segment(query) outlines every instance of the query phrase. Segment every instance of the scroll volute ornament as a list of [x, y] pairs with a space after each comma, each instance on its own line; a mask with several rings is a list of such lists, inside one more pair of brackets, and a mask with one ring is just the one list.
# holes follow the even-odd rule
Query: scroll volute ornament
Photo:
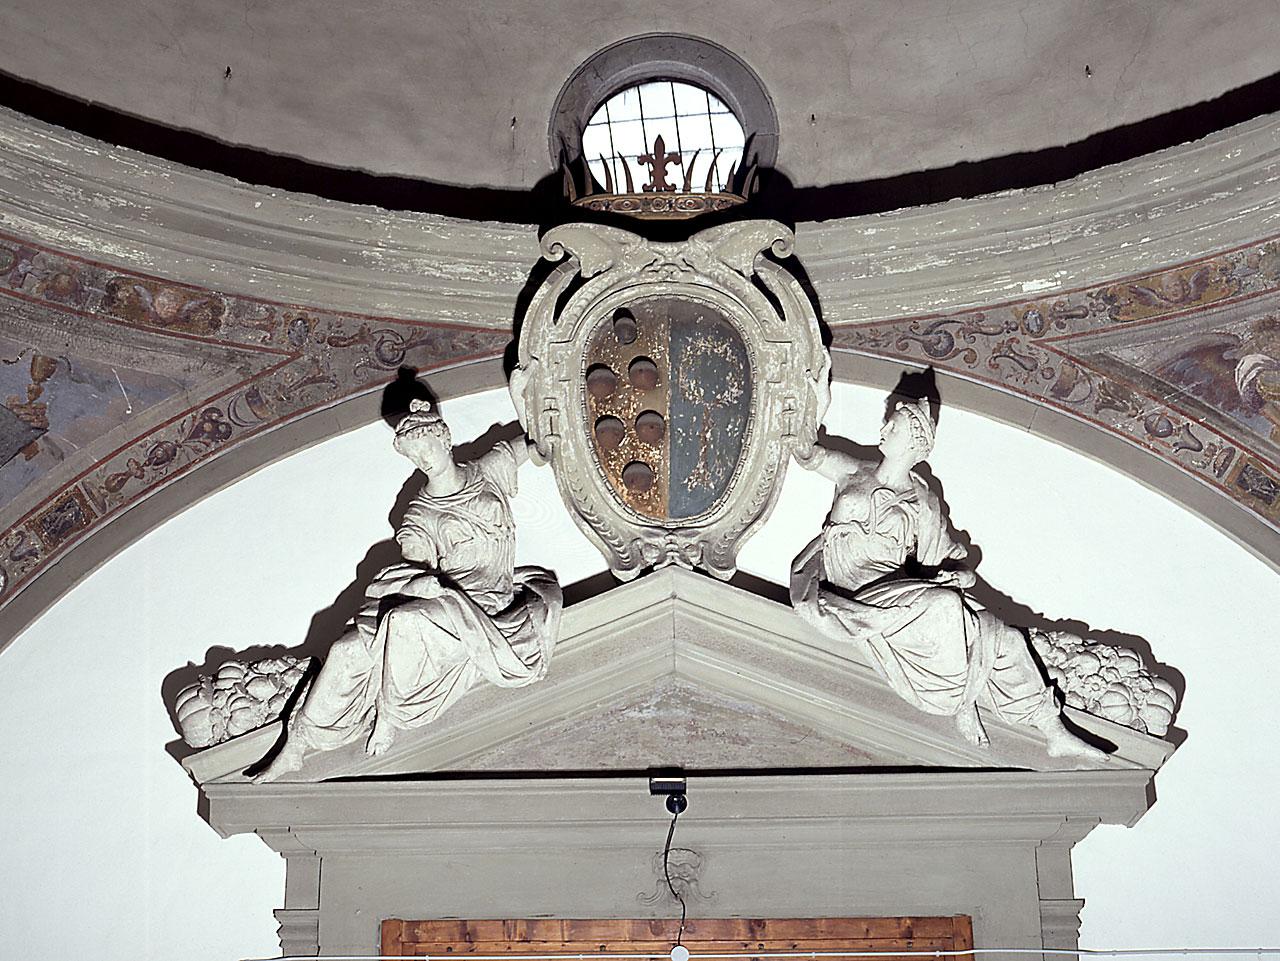
[[735, 572], [738, 546], [767, 519], [776, 501], [788, 457], [810, 455], [829, 400], [829, 361], [811, 302], [784, 262], [791, 256], [793, 234], [775, 221], [746, 221], [709, 228], [680, 243], [656, 243], [621, 229], [597, 224], [570, 224], [550, 230], [541, 241], [544, 259], [561, 262], [534, 294], [520, 331], [518, 365], [511, 375], [510, 388], [519, 419], [540, 454], [552, 465], [563, 500], [585, 534], [600, 548], [615, 576], [628, 580], [647, 567], [677, 564], [727, 578]]

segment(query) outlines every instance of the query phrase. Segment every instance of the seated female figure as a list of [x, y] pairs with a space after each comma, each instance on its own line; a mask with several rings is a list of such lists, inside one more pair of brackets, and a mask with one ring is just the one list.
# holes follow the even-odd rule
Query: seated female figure
[[[942, 565], [965, 558], [966, 550], [952, 539], [941, 503], [912, 468], [927, 458], [933, 446], [934, 426], [926, 399], [917, 404], [899, 404], [882, 428], [879, 464], [820, 447], [805, 465], [836, 482], [835, 499], [822, 533], [799, 554], [792, 567], [791, 600], [800, 615], [829, 636], [862, 644], [882, 676], [899, 695], [925, 713], [953, 716], [960, 732], [975, 745], [988, 742], [976, 708], [980, 700], [1005, 720], [1034, 726], [1044, 734], [1049, 754], [1102, 758], [1106, 756], [1066, 731], [1052, 691], [1043, 680], [1022, 633], [981, 608], [963, 592], [976, 582], [972, 571], [942, 569]], [[933, 574], [915, 577], [903, 571], [910, 558]]]
[[426, 402], [416, 402], [397, 428], [394, 444], [428, 479], [411, 502], [396, 535], [404, 561], [381, 571], [367, 590], [365, 604], [332, 647], [322, 669], [291, 714], [284, 748], [258, 779], [267, 781], [299, 768], [307, 752], [333, 749], [356, 739], [373, 726], [365, 749], [371, 756], [387, 751], [398, 731], [430, 723], [481, 680], [505, 687], [524, 686], [545, 677], [558, 632], [563, 595], [552, 573], [540, 567], [515, 567], [515, 525], [509, 501], [516, 491], [516, 470], [527, 455], [526, 445], [501, 442], [480, 458], [461, 464], [454, 462], [449, 428]]

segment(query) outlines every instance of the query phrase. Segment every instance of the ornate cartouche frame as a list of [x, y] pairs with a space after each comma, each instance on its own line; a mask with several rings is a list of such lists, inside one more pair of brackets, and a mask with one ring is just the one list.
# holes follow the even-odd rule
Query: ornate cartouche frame
[[[792, 254], [793, 232], [775, 221], [752, 220], [712, 227], [678, 243], [653, 242], [624, 230], [597, 224], [568, 224], [549, 231], [540, 243], [544, 259], [561, 262], [534, 294], [519, 334], [518, 363], [510, 378], [510, 390], [521, 424], [541, 455], [552, 465], [563, 500], [581, 529], [603, 553], [614, 575], [631, 580], [646, 567], [670, 564], [702, 568], [725, 580], [735, 574], [738, 546], [767, 519], [776, 502], [788, 456], [808, 454], [829, 401], [829, 357], [823, 345], [814, 308], [785, 261]], [[642, 516], [626, 506], [613, 492], [592, 449], [585, 397], [586, 352], [589, 338], [603, 320], [628, 303], [653, 296], [685, 299], [711, 305], [734, 325], [746, 345], [753, 369], [750, 428], [728, 489], [712, 510], [696, 518], [664, 521]]]

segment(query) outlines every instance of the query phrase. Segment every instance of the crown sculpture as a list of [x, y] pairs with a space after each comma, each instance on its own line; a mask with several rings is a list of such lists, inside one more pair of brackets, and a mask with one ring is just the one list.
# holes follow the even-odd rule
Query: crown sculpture
[[[741, 165], [730, 163], [721, 188], [716, 187], [723, 150], [713, 151], [700, 189], [694, 184], [694, 171], [703, 150], [695, 150], [690, 155], [668, 150], [663, 135], [657, 135], [650, 151], [637, 156], [598, 157], [605, 183], [600, 184], [585, 156], [575, 163], [566, 160], [562, 162], [564, 193], [572, 206], [601, 213], [618, 213], [642, 219], [688, 219], [705, 213], [727, 210], [745, 203], [757, 191], [759, 166], [756, 157]], [[631, 160], [648, 170], [648, 180], [637, 189], [631, 170]], [[617, 159], [623, 176], [621, 185], [615, 181], [610, 159]], [[744, 157], [751, 146], [748, 141]]]

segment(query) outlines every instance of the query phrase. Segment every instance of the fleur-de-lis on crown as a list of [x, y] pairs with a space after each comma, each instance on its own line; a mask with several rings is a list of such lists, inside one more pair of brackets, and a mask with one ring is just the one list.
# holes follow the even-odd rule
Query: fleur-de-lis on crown
[[668, 165], [681, 163], [681, 154], [674, 152], [666, 152], [664, 139], [660, 133], [656, 138], [651, 152], [641, 155], [637, 158], [638, 162], [650, 167], [650, 183], [643, 186], [644, 192], [672, 192], [676, 190], [675, 184], [667, 182], [666, 173]]

